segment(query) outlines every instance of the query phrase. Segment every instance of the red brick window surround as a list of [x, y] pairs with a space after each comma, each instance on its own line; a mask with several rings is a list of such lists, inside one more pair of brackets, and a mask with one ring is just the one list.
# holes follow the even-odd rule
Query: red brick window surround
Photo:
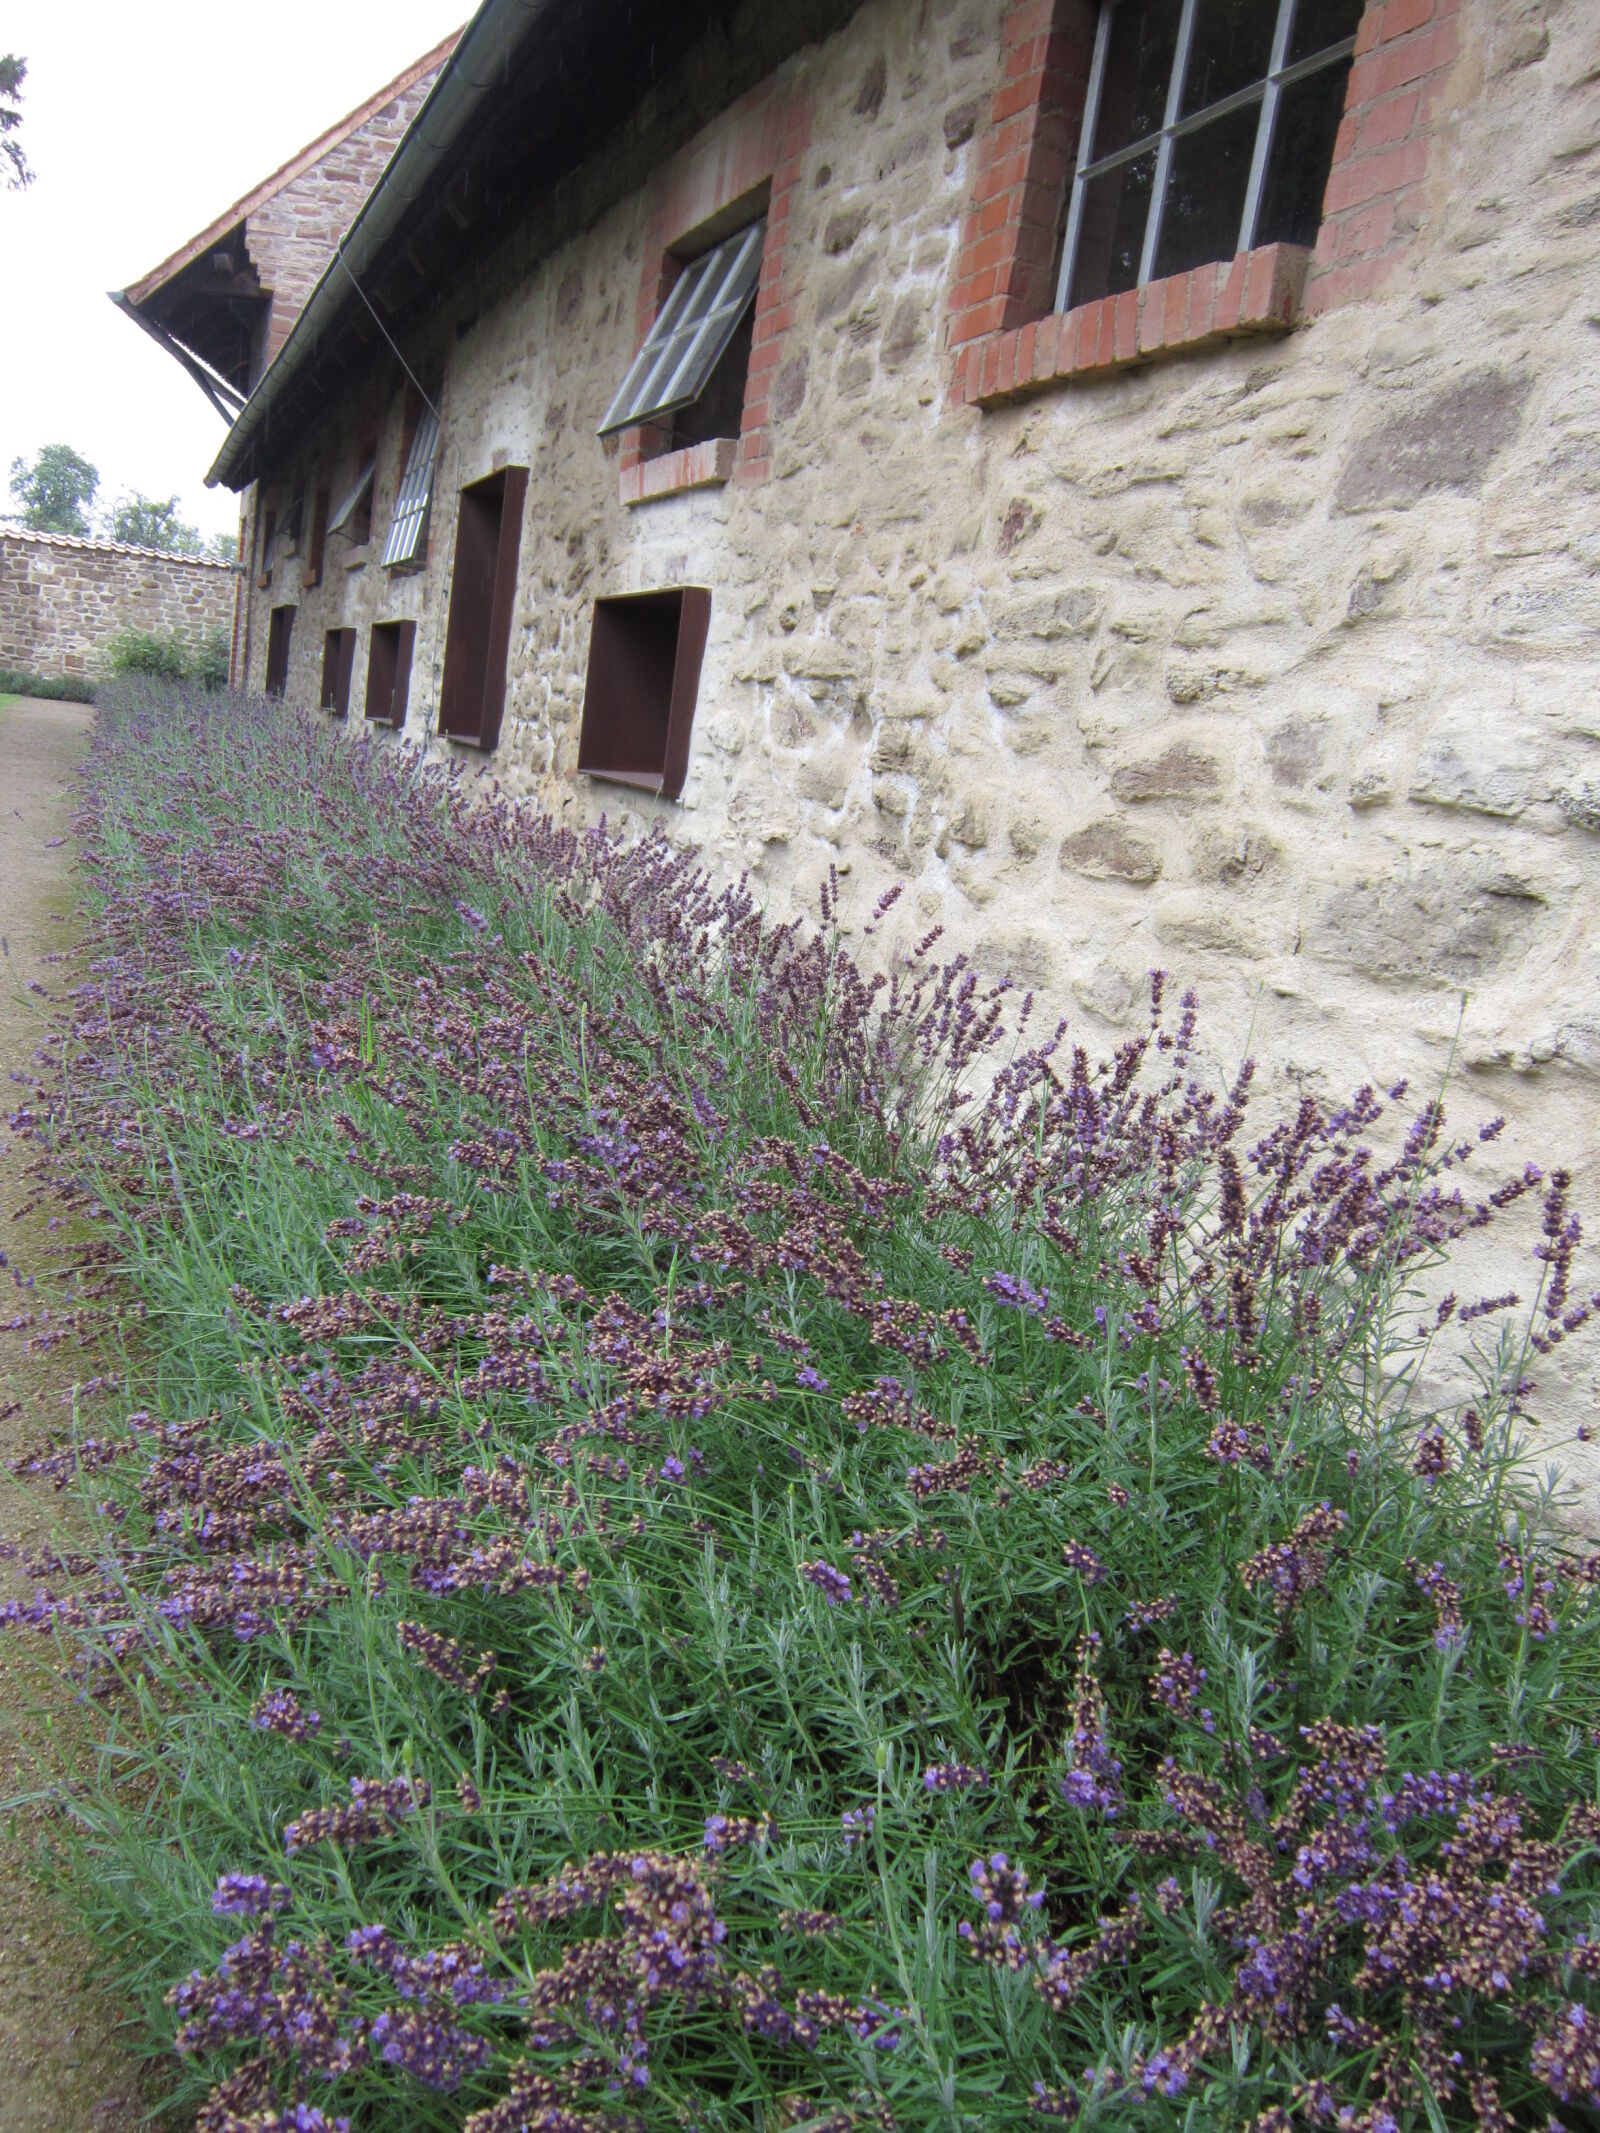
[[758, 484], [770, 474], [769, 402], [792, 312], [783, 276], [790, 215], [810, 134], [810, 104], [798, 90], [767, 81], [728, 109], [660, 172], [644, 237], [644, 269], [636, 317], [635, 349], [642, 345], [686, 260], [765, 212], [767, 226], [755, 302], [753, 336], [739, 435], [674, 448], [670, 430], [647, 424], [622, 432], [618, 494], [624, 506], [725, 483]]
[[1300, 318], [1369, 294], [1403, 254], [1420, 214], [1420, 194], [1444, 76], [1457, 56], [1459, 0], [1367, 0], [1360, 18], [1315, 249], [1274, 243], [1060, 312], [1054, 310], [1065, 213], [1088, 88], [1099, 8], [1096, 0], [1007, 0], [1001, 24], [1001, 80], [975, 148], [971, 194], [962, 227], [948, 314], [953, 401], [990, 407], [1067, 382], [1251, 334], [1282, 333]]

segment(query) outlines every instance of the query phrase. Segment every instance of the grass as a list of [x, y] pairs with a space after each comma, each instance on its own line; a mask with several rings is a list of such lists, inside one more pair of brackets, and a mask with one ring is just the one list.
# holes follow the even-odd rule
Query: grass
[[48, 679], [17, 671], [0, 669], [0, 697], [17, 697], [90, 703], [95, 700], [95, 683], [86, 677], [68, 677]]
[[[1544, 1370], [1590, 1308], [1573, 1291], [1578, 1232], [1561, 1173], [1469, 1185], [1495, 1135], [1454, 1137], [1432, 1103], [1393, 1133], [1386, 1098], [1252, 1122], [1248, 1071], [1227, 1091], [1199, 1084], [1190, 1002], [1098, 1069], [930, 941], [883, 986], [846, 955], [831, 886], [817, 928], [775, 928], [680, 855], [465, 803], [448, 778], [250, 704], [122, 692], [103, 705], [80, 818], [94, 952], [48, 1075], [24, 1107], [53, 1191], [101, 1226], [90, 1269], [116, 1319], [76, 1329], [124, 1347], [119, 1425], [66, 1446], [45, 1469], [101, 1507], [92, 1589], [54, 1580], [15, 1619], [60, 1638], [100, 1717], [96, 1783], [69, 1798], [64, 1869], [147, 2011], [150, 2047], [203, 2127], [536, 2128], [1020, 2127], [1045, 2117], [1172, 2128], [1527, 2126], [1600, 2107], [1594, 2001], [1598, 1561], [1563, 1550], [1516, 1451]], [[1496, 1298], [1417, 1312], [1464, 1231], [1536, 1214], [1531, 1316]], [[1416, 1412], [1408, 1389], [1432, 1343], [1473, 1354], [1480, 1394], [1457, 1413]]]

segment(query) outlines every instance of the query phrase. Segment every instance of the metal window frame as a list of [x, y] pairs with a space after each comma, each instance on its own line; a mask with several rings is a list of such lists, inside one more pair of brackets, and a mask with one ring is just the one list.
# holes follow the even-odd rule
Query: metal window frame
[[1056, 311], [1068, 309], [1080, 242], [1086, 189], [1093, 180], [1155, 150], [1156, 163], [1136, 286], [1143, 287], [1154, 277], [1175, 142], [1259, 101], [1261, 106], [1236, 251], [1253, 249], [1283, 90], [1345, 59], [1354, 51], [1355, 35], [1338, 40], [1291, 64], [1286, 63], [1298, 0], [1279, 0], [1267, 75], [1187, 116], [1180, 116], [1184, 80], [1190, 59], [1199, 0], [1183, 0], [1161, 127], [1102, 158], [1090, 157], [1105, 83], [1113, 16], [1117, 5], [1137, 4], [1137, 0], [1101, 0], [1056, 295]]
[[420, 412], [405, 470], [396, 498], [383, 559], [385, 569], [414, 565], [419, 560], [423, 531], [429, 511], [440, 432], [438, 416], [426, 405]]
[[339, 503], [328, 523], [327, 532], [330, 536], [344, 531], [354, 516], [362, 500], [371, 490], [375, 479], [376, 459], [374, 454], [363, 462], [355, 482]]
[[735, 232], [685, 266], [634, 359], [597, 432], [601, 438], [674, 413], [698, 399], [757, 294], [768, 222], [763, 216]]

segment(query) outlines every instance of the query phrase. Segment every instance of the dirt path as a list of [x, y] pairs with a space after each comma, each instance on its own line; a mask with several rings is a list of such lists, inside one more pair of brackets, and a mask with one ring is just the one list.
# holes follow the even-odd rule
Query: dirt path
[[[131, 2133], [143, 2116], [135, 2063], [116, 2041], [116, 2010], [85, 1981], [92, 1953], [36, 1884], [25, 1861], [40, 1832], [24, 1815], [0, 1825], [0, 2133]], [[84, 705], [0, 698], [0, 1089], [12, 1109], [8, 1070], [29, 1063], [40, 1029], [39, 1002], [25, 990], [29, 980], [52, 981], [42, 959], [71, 939], [71, 850], [65, 843], [68, 781], [87, 743], [94, 714]], [[29, 1547], [41, 1545], [61, 1523], [62, 1501], [48, 1488], [12, 1477], [7, 1463], [62, 1423], [50, 1367], [27, 1354], [22, 1334], [0, 1332], [0, 1411], [20, 1397], [22, 1412], [0, 1420], [0, 1535]], [[50, 1648], [0, 1637], [0, 1799], [27, 1790], [35, 1783], [39, 1709], [52, 1706], [70, 1726], [70, 1700], [48, 1670]], [[11, 1217], [28, 1195], [14, 1141], [0, 1128], [0, 1249], [35, 1262], [48, 1239], [42, 1222], [16, 1224]], [[0, 1273], [0, 1318], [26, 1307], [7, 1273]], [[10, 1598], [23, 1584], [16, 1564], [0, 1562], [0, 1595]]]

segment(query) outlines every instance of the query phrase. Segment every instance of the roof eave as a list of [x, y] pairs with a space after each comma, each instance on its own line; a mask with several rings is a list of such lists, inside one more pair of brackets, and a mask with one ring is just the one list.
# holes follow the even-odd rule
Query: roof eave
[[234, 422], [246, 403], [246, 396], [185, 345], [143, 313], [129, 291], [112, 291], [107, 293], [114, 305], [143, 329], [162, 349], [176, 360], [199, 387], [209, 403], [226, 424]]
[[325, 130], [166, 259], [123, 292], [135, 306], [144, 304], [202, 255], [242, 225], [267, 202], [415, 84], [448, 54], [463, 32], [452, 33], [361, 104]]
[[540, 18], [557, 10], [567, 0], [486, 0], [464, 30], [387, 167], [348, 229], [285, 341], [236, 418], [206, 479], [208, 486], [244, 487], [252, 477], [251, 459], [273, 410], [315, 359], [321, 336], [360, 292], [360, 279], [458, 141], [483, 99], [496, 89], [522, 37]]

